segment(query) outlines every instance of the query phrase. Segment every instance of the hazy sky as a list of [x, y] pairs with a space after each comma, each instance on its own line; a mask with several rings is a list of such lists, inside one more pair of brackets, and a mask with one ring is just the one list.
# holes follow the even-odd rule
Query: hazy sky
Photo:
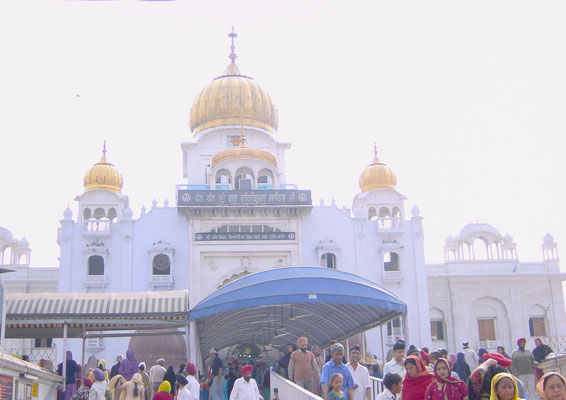
[[399, 191], [408, 196], [407, 211], [416, 203], [424, 216], [427, 263], [442, 261], [445, 236], [457, 233], [466, 224], [479, 219], [514, 237], [521, 261], [540, 260], [542, 237], [549, 231], [561, 246], [566, 246], [565, 175], [564, 147], [566, 92], [566, 3], [562, 1], [303, 1], [83, 1], [0, 1], [0, 98], [1, 170], [0, 225], [32, 242], [32, 265], [57, 266], [56, 228], [68, 203], [76, 215], [75, 195], [82, 193], [84, 172], [100, 159], [103, 140], [108, 140], [108, 157], [124, 176], [124, 188], [136, 218], [142, 205], [150, 207], [153, 199], [175, 201], [175, 184], [183, 183], [180, 142], [190, 139], [188, 113], [194, 97], [211, 79], [222, 73], [228, 62], [230, 27], [236, 26], [238, 63], [243, 74], [254, 77], [271, 95], [279, 109], [280, 128], [276, 135], [293, 143], [287, 162], [288, 181], [312, 190], [315, 205], [321, 197], [349, 207], [358, 188], [359, 175], [371, 161], [373, 143], [377, 142], [380, 158], [396, 172]]

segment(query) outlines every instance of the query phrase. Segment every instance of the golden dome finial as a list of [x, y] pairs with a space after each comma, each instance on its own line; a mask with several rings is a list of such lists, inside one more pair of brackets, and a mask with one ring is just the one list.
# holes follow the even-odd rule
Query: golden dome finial
[[376, 189], [396, 189], [397, 180], [395, 175], [391, 169], [385, 164], [380, 161], [377, 155], [377, 147], [374, 142], [374, 156], [373, 161], [364, 171], [360, 176], [359, 183], [362, 192], [367, 192]]
[[223, 74], [229, 76], [241, 75], [240, 71], [235, 62], [237, 56], [235, 52], [235, 46], [234, 39], [238, 37], [237, 33], [234, 32], [234, 28], [232, 25], [232, 32], [228, 35], [231, 39], [231, 45], [230, 47], [231, 51], [229, 55], [229, 58], [231, 61], [226, 70]]
[[375, 141], [374, 144], [374, 157], [373, 164], [378, 164], [380, 162], [378, 157], [377, 154], [377, 147]]
[[223, 74], [217, 77], [196, 96], [190, 111], [190, 128], [194, 135], [206, 129], [222, 126], [234, 126], [241, 125], [250, 126], [266, 130], [271, 133], [275, 133], [278, 128], [278, 114], [277, 109], [269, 94], [256, 83], [251, 77], [242, 75], [235, 61], [237, 57], [235, 50], [235, 40], [238, 36], [233, 27], [228, 36], [231, 40], [229, 59], [231, 60]]
[[86, 173], [83, 182], [86, 191], [98, 189], [102, 189], [109, 190], [120, 193], [123, 185], [123, 179], [113, 164], [109, 163], [106, 157], [107, 148], [106, 147], [106, 141], [104, 141], [102, 153], [103, 153], [99, 162], [93, 165]]
[[237, 56], [235, 52], [235, 46], [234, 39], [238, 37], [237, 33], [235, 33], [234, 28], [234, 26], [232, 26], [232, 32], [228, 35], [231, 39], [231, 47], [230, 45], [231, 52], [229, 56], [230, 59], [232, 63], [235, 63]]

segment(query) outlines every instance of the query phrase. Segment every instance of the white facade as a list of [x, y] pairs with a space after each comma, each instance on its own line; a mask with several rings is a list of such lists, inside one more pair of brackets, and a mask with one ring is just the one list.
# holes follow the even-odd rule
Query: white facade
[[481, 347], [494, 352], [499, 344], [510, 351], [516, 347], [515, 340], [520, 337], [531, 338], [528, 346], [533, 346], [534, 337], [540, 337], [557, 350], [562, 347], [562, 340], [558, 338], [566, 331], [566, 321], [562, 283], [566, 275], [560, 272], [557, 246], [550, 235], [546, 235], [542, 246], [543, 256], [541, 262], [520, 262], [517, 257], [516, 245], [510, 235], [502, 235], [493, 227], [487, 224], [467, 224], [456, 237], [448, 236], [445, 247], [445, 264], [427, 265], [428, 284], [430, 300], [431, 325], [436, 324], [437, 331], [442, 329], [433, 340], [433, 347], [445, 347], [451, 351], [460, 350], [464, 341], [469, 341], [471, 347], [477, 349]]
[[[271, 190], [292, 194], [293, 200], [281, 203], [236, 205], [232, 204], [197, 205], [155, 204], [134, 220], [127, 196], [121, 193], [122, 178], [104, 156], [85, 176], [85, 192], [77, 196], [78, 216], [67, 207], [56, 238], [61, 249], [58, 288], [59, 292], [126, 292], [155, 290], [188, 289], [191, 307], [223, 285], [243, 275], [279, 266], [312, 265], [334, 268], [359, 275], [385, 287], [408, 305], [408, 316], [389, 323], [383, 330], [386, 351], [397, 337], [404, 337], [410, 343], [431, 348], [444, 347], [453, 352], [461, 348], [460, 343], [467, 339], [477, 347], [492, 348], [500, 343], [510, 349], [517, 336], [529, 336], [529, 319], [549, 337], [560, 335], [566, 326], [562, 286], [564, 274], [560, 274], [556, 246], [551, 237], [545, 237], [543, 262], [519, 263], [513, 240], [485, 224], [470, 224], [456, 237], [449, 237], [445, 246], [446, 260], [445, 264], [425, 266], [423, 220], [418, 209], [405, 210], [406, 197], [395, 189], [396, 179], [392, 172], [376, 158], [366, 170], [360, 193], [353, 195], [353, 209], [339, 208], [334, 204], [294, 203], [297, 187], [286, 180], [286, 154], [291, 144], [279, 141], [276, 133], [276, 112], [269, 108], [267, 95], [254, 89], [244, 93], [249, 78], [241, 75], [234, 63], [208, 89], [205, 105], [193, 113], [203, 128], [181, 144], [184, 182], [178, 185], [178, 192], [208, 201], [208, 196], [239, 194], [258, 196]], [[98, 339], [87, 342], [87, 357], [93, 354], [111, 364], [117, 354], [123, 354], [128, 346], [128, 339]], [[381, 332], [377, 329], [367, 333], [367, 350], [381, 354]], [[218, 240], [218, 234], [253, 234], [251, 239]], [[218, 123], [222, 106], [230, 113], [230, 123]], [[12, 242], [15, 247], [10, 257], [30, 257]], [[80, 340], [70, 340], [70, 349], [80, 355]], [[431, 325], [435, 327], [435, 338], [431, 339]], [[233, 113], [241, 109], [241, 118]]]

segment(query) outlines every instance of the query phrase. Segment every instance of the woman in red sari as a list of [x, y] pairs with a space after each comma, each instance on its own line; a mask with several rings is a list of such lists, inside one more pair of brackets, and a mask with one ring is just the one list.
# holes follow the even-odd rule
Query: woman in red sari
[[451, 376], [451, 370], [449, 361], [443, 358], [439, 358], [434, 365], [434, 374], [437, 382], [432, 382], [428, 387], [425, 394], [425, 400], [468, 400], [467, 386], [463, 381], [455, 377]]
[[424, 400], [427, 388], [434, 380], [434, 376], [432, 372], [425, 367], [421, 359], [416, 355], [410, 355], [403, 362], [406, 372], [403, 382], [402, 389], [402, 400]]

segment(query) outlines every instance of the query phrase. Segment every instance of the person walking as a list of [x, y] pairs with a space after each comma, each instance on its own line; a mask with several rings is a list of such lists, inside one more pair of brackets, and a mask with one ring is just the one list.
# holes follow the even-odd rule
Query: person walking
[[464, 381], [451, 375], [451, 370], [449, 361], [443, 358], [439, 358], [435, 363], [433, 369], [436, 381], [429, 384], [429, 385], [425, 393], [425, 400], [468, 400], [467, 386]]
[[169, 382], [167, 381], [163, 381], [159, 386], [152, 398], [152, 400], [173, 400], [173, 398], [170, 393], [171, 391], [171, 386]]
[[[216, 376], [214, 376], [211, 386], [210, 392], [211, 396], [211, 400], [225, 400], [224, 396], [225, 392], [224, 387], [225, 380], [223, 368], [219, 368]], [[253, 372], [253, 365], [252, 370]]]
[[393, 372], [398, 373], [403, 378], [405, 374], [405, 368], [403, 364], [404, 359], [405, 347], [405, 342], [396, 342], [393, 347], [393, 357], [390, 361], [385, 364], [384, 369], [384, 375], [388, 373], [392, 373]]
[[407, 357], [403, 362], [406, 372], [402, 384], [402, 400], [424, 400], [426, 391], [428, 387], [434, 380], [434, 376], [432, 372], [426, 368], [423, 362], [418, 355], [414, 354]]
[[[78, 390], [76, 382], [76, 374], [81, 372], [81, 368], [72, 357], [72, 353], [69, 349], [66, 352], [66, 368], [65, 385], [64, 400], [69, 400], [76, 391]], [[63, 362], [58, 364], [57, 372], [61, 377], [63, 373]]]
[[478, 365], [478, 354], [474, 350], [469, 347], [469, 342], [467, 341], [462, 342], [463, 347], [463, 351], [465, 358], [466, 362], [468, 365], [471, 371], [475, 370], [475, 369]]
[[163, 358], [159, 358], [156, 362], [156, 365], [152, 366], [150, 370], [149, 369], [149, 374], [150, 382], [155, 393], [157, 393], [161, 384], [163, 381], [163, 377], [167, 370], [164, 366], [165, 361]]
[[356, 387], [353, 378], [348, 368], [342, 361], [344, 354], [344, 347], [339, 343], [335, 343], [331, 349], [331, 360], [329, 361], [323, 366], [320, 380], [322, 397], [323, 399], [327, 399], [330, 383], [330, 377], [339, 372], [342, 376], [342, 384], [341, 391], [351, 400], [353, 400], [353, 392]]
[[186, 373], [187, 373], [186, 377], [188, 381], [187, 386], [191, 394], [191, 400], [199, 400], [200, 396], [200, 387], [199, 383], [195, 377], [197, 373], [197, 369], [194, 363], [189, 361], [186, 365]]
[[246, 365], [241, 369], [242, 377], [237, 379], [235, 382], [231, 392], [230, 400], [263, 400], [263, 398], [260, 394], [256, 381], [252, 377], [253, 370], [253, 366], [249, 365]]
[[359, 363], [361, 356], [361, 350], [359, 345], [355, 345], [350, 348], [349, 359], [350, 360], [347, 367], [354, 380], [355, 387], [353, 395], [353, 400], [371, 400], [371, 390], [372, 386], [368, 369], [363, 365]]
[[[532, 353], [537, 364], [542, 362], [548, 355], [554, 352], [549, 346], [543, 343], [541, 339], [537, 337], [534, 341], [535, 343], [535, 347], [532, 352]], [[536, 367], [535, 370], [535, 379], [538, 383], [543, 374], [543, 370]]]
[[120, 364], [119, 370], [119, 374], [123, 376], [128, 382], [133, 378], [134, 374], [137, 374], [139, 370], [139, 364], [135, 357], [133, 350], [128, 349], [126, 353], [126, 359], [122, 360]]
[[105, 374], [103, 371], [97, 368], [93, 371], [93, 375], [94, 383], [93, 383], [89, 393], [89, 400], [105, 400], [105, 395], [108, 388], [106, 379]]
[[152, 391], [153, 393], [152, 387], [150, 383], [149, 375], [146, 372], [146, 365], [144, 362], [140, 362], [138, 366], [139, 372], [142, 378], [143, 386], [144, 384], [145, 396], [146, 400], [148, 400], [152, 398]]
[[175, 388], [176, 380], [176, 375], [174, 371], [174, 368], [171, 364], [164, 375], [163, 379], [168, 381], [170, 383], [171, 387], [171, 394], [174, 398], [175, 397], [176, 391], [176, 386]]
[[119, 375], [119, 371], [121, 363], [123, 359], [123, 357], [122, 355], [118, 355], [116, 358], [115, 363], [111, 368], [110, 373], [110, 379], [114, 378], [117, 375]]
[[176, 400], [191, 400], [191, 394], [188, 387], [187, 388], [188, 381], [184, 375], [180, 373], [176, 373], [176, 380], [178, 387]]
[[76, 391], [70, 399], [71, 400], [88, 400], [89, 398], [89, 393], [93, 383], [91, 379], [87, 377], [83, 379], [83, 385], [79, 388], [77, 392]]
[[526, 338], [520, 338], [516, 340], [518, 348], [514, 350], [511, 355], [511, 364], [510, 369], [512, 374], [524, 383], [526, 392], [530, 399], [535, 397], [535, 385], [534, 370], [536, 366], [535, 358], [531, 352], [526, 349]]
[[301, 337], [297, 339], [298, 349], [291, 353], [288, 370], [289, 379], [301, 387], [313, 393], [315, 389], [313, 385], [313, 379], [315, 376], [320, 379], [320, 370], [316, 362], [314, 354], [310, 351], [308, 351], [308, 341], [306, 337]]
[[145, 392], [143, 383], [141, 375], [139, 373], [135, 373], [132, 377], [130, 381], [124, 383], [116, 388], [120, 393], [125, 392], [124, 398], [121, 393], [120, 398], [120, 400], [145, 400]]

